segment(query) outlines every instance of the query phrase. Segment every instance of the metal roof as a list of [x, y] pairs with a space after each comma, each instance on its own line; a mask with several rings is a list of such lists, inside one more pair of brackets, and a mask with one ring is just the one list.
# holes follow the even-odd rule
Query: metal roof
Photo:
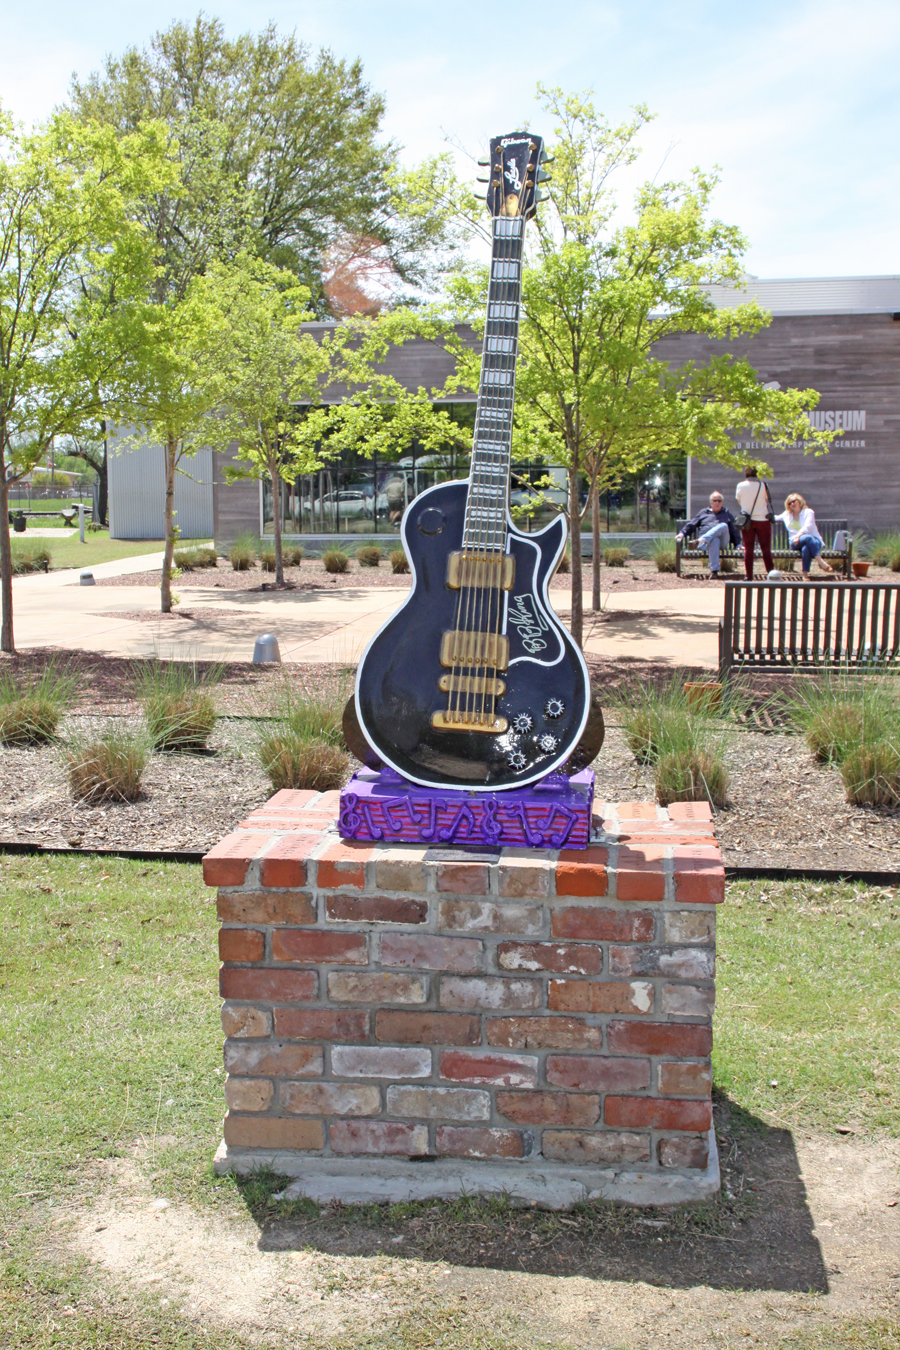
[[754, 298], [774, 316], [832, 314], [859, 314], [900, 313], [900, 276], [842, 277], [779, 279], [763, 279], [748, 275], [744, 279], [746, 289], [711, 284], [705, 288], [718, 309], [733, 308]]

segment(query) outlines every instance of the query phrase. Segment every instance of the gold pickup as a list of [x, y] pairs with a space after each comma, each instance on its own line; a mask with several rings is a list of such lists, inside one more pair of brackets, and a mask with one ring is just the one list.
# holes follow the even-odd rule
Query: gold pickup
[[510, 554], [489, 553], [468, 550], [451, 553], [448, 558], [447, 584], [450, 588], [459, 589], [465, 586], [473, 588], [511, 590], [514, 584], [515, 560]]
[[500, 670], [506, 669], [509, 657], [509, 641], [506, 636], [489, 632], [455, 630], [443, 633], [441, 645], [440, 660], [443, 666], [452, 668], [459, 667], [485, 666]]
[[439, 711], [432, 714], [432, 724], [435, 729], [451, 731], [473, 731], [494, 734], [501, 734], [508, 730], [508, 720], [504, 717], [487, 713], [469, 713], [462, 711]]
[[498, 697], [506, 691], [506, 685], [504, 680], [478, 676], [454, 675], [443, 675], [439, 681], [439, 688], [445, 692], [459, 692]]

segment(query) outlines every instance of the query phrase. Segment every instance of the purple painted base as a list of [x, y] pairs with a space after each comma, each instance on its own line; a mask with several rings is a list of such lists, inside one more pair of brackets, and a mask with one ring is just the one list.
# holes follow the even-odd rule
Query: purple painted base
[[374, 842], [402, 842], [558, 849], [586, 848], [590, 837], [594, 774], [586, 769], [571, 778], [556, 773], [529, 787], [495, 793], [419, 787], [388, 768], [364, 771], [356, 772], [340, 796], [339, 832], [343, 838]]

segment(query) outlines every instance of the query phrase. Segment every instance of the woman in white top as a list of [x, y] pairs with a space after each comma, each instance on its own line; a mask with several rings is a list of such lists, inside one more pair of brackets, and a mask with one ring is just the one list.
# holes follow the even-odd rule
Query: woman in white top
[[786, 525], [791, 547], [800, 552], [803, 581], [809, 582], [812, 560], [817, 557], [819, 568], [828, 573], [832, 573], [833, 569], [820, 555], [824, 545], [823, 541], [818, 531], [813, 510], [807, 506], [805, 499], [799, 493], [792, 493], [785, 500], [785, 511], [776, 517]]
[[754, 544], [758, 541], [767, 573], [775, 569], [771, 551], [771, 522], [767, 519], [770, 508], [770, 499], [767, 484], [759, 480], [756, 465], [745, 466], [745, 479], [737, 485], [735, 495], [740, 511], [746, 511], [750, 517], [749, 524], [741, 530], [744, 549], [744, 560], [746, 579], [753, 580]]

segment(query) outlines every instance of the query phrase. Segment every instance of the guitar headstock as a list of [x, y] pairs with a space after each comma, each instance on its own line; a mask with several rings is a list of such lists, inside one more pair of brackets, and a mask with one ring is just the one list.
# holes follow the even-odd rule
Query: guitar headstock
[[539, 167], [547, 161], [542, 138], [525, 132], [490, 139], [490, 160], [478, 162], [489, 171], [489, 176], [478, 181], [487, 183], [486, 201], [492, 217], [532, 217], [542, 195], [536, 184], [551, 177]]

